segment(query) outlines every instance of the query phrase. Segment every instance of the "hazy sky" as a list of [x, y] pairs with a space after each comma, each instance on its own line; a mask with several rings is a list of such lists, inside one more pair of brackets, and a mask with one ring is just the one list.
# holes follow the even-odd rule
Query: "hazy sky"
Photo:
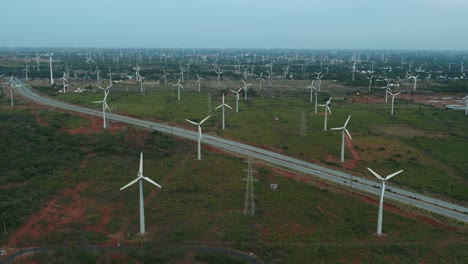
[[0, 46], [94, 47], [160, 47], [193, 48], [321, 48], [430, 49], [449, 49], [468, 50], [468, 0], [232, 0], [228, 1], [218, 0], [2, 0], [0, 4], [0, 23], [2, 30]]

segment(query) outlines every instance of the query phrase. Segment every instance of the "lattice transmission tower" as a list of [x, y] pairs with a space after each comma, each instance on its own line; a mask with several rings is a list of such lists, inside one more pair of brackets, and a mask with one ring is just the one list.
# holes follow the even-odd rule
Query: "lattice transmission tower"
[[251, 157], [248, 157], [247, 161], [248, 165], [247, 173], [247, 177], [243, 179], [247, 182], [246, 185], [245, 203], [244, 208], [244, 216], [248, 215], [253, 216], [255, 213], [255, 208], [254, 187], [254, 181], [258, 181], [254, 178], [252, 173], [257, 172], [252, 169], [252, 164], [253, 162]]

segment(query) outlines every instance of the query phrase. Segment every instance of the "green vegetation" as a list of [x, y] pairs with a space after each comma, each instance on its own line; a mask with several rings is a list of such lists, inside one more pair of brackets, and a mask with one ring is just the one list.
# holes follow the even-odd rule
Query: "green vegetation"
[[[397, 99], [395, 103], [395, 116], [390, 116], [390, 104], [368, 104], [356, 103], [347, 97], [335, 97], [332, 101], [332, 114], [328, 119], [328, 128], [342, 126], [348, 115], [352, 116], [348, 127], [353, 137], [352, 143], [364, 162], [350, 171], [355, 174], [371, 178], [364, 167], [371, 166], [384, 173], [403, 168], [406, 174], [396, 178], [392, 183], [404, 185], [425, 193], [429, 192], [443, 195], [464, 201], [468, 201], [468, 189], [454, 186], [466, 186], [468, 182], [468, 163], [464, 162], [462, 150], [468, 147], [468, 127], [465, 116], [460, 112], [437, 109], [429, 106], [414, 104], [408, 101]], [[268, 96], [255, 95], [252, 89], [248, 101], [239, 100], [240, 113], [230, 110], [226, 114], [226, 130], [220, 130], [221, 110], [214, 110], [203, 129], [204, 133], [216, 134], [223, 137], [232, 138], [257, 145], [303, 159], [337, 167], [341, 166], [338, 160], [340, 154], [341, 134], [333, 131], [323, 132], [323, 107], [318, 107], [319, 114], [314, 114], [313, 104], [308, 101], [307, 92], [293, 91], [282, 92], [280, 97], [272, 91]], [[143, 96], [138, 94], [115, 91], [109, 95], [109, 104], [114, 107], [116, 112], [162, 121], [190, 128], [184, 119], [200, 120], [206, 116], [208, 111], [208, 94], [183, 90], [181, 102], [177, 102], [177, 96], [173, 91], [150, 92]], [[60, 95], [60, 99], [96, 108], [89, 102], [100, 99], [102, 93]], [[212, 108], [219, 106], [223, 90], [212, 94]], [[300, 136], [301, 116], [304, 111], [307, 135]], [[235, 108], [235, 96], [227, 96], [225, 102]], [[350, 151], [347, 147], [344, 160], [352, 159]], [[323, 93], [318, 102], [323, 102], [330, 97]], [[412, 154], [403, 154], [407, 150]]]

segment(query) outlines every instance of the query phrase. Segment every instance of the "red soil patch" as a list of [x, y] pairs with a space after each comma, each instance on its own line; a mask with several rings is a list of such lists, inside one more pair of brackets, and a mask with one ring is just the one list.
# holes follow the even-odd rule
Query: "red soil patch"
[[89, 159], [97, 155], [95, 154], [97, 153], [89, 153], [85, 158], [81, 164], [80, 163], [80, 167], [81, 169], [86, 167], [88, 163]]
[[11, 189], [19, 187], [23, 187], [28, 185], [31, 183], [26, 181], [27, 182], [21, 182], [7, 183], [3, 185], [0, 185], [0, 190]]
[[[90, 120], [90, 125], [87, 127], [81, 127], [76, 129], [68, 130], [67, 132], [72, 135], [77, 134], [88, 134], [101, 133], [103, 130], [103, 123], [102, 118], [91, 116], [83, 116], [81, 117], [86, 118]], [[120, 123], [109, 123], [107, 130], [108, 132], [112, 133], [123, 130], [124, 125]]]
[[336, 164], [341, 164], [341, 167], [348, 169], [353, 169], [359, 165], [361, 160], [359, 155], [356, 149], [354, 149], [351, 141], [349, 138], [345, 138], [345, 145], [347, 149], [351, 152], [352, 158], [353, 159], [350, 159], [345, 156], [344, 162], [342, 164], [341, 162], [340, 157], [333, 157], [332, 155], [328, 154], [325, 155], [325, 160], [329, 162], [338, 163]]

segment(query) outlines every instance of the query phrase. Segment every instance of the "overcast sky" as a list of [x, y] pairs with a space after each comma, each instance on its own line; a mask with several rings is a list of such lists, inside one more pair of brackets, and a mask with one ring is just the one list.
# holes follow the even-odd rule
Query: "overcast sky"
[[20, 46], [61, 47], [163, 47], [186, 48], [287, 48], [334, 49], [338, 48], [367, 49], [445, 49], [468, 50], [468, 0], [231, 0], [227, 1], [223, 0], [2, 0], [0, 4], [0, 23], [2, 30], [0, 41], [0, 47]]

